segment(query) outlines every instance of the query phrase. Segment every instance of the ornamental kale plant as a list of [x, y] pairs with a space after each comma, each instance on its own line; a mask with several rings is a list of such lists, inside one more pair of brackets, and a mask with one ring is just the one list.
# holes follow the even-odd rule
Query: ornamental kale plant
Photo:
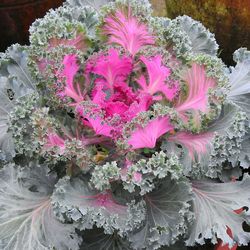
[[250, 233], [243, 230], [243, 223], [250, 223], [250, 176], [244, 171], [250, 167], [250, 52], [243, 47], [234, 53], [235, 67], [227, 67], [218, 57], [218, 46], [213, 35], [198, 22], [187, 16], [181, 16], [173, 19], [154, 17], [148, 0], [87, 1], [83, 0], [68, 0], [62, 7], [50, 11], [44, 18], [36, 20], [30, 28], [30, 46], [13, 45], [1, 55], [0, 68], [0, 249], [11, 250], [43, 250], [47, 249], [66, 250], [84, 249], [88, 250], [137, 249], [181, 249], [200, 244], [222, 242], [230, 247], [236, 245], [247, 245], [250, 240]]

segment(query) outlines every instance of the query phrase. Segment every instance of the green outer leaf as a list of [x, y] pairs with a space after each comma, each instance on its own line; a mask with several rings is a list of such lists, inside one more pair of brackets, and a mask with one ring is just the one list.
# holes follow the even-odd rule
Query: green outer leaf
[[225, 103], [222, 109], [220, 114], [214, 122], [210, 124], [206, 132], [214, 134], [210, 142], [206, 145], [207, 149], [205, 153], [200, 156], [202, 157], [195, 157], [193, 162], [188, 151], [184, 146], [181, 149], [178, 144], [174, 142], [165, 141], [162, 146], [162, 150], [166, 151], [168, 155], [173, 153], [177, 155], [183, 167], [184, 174], [187, 176], [191, 176], [196, 178], [200, 178], [201, 176], [205, 175], [212, 178], [216, 178], [221, 174], [222, 168], [223, 163], [227, 162], [227, 161], [232, 163], [232, 167], [236, 167], [239, 161], [242, 156], [240, 147], [242, 142], [244, 139], [247, 129], [247, 122], [246, 117], [244, 113], [240, 111], [239, 107], [232, 103]]
[[114, 200], [109, 190], [101, 193], [90, 188], [86, 179], [75, 178], [71, 179], [66, 177], [58, 181], [52, 197], [52, 201], [55, 213], [61, 221], [72, 221], [76, 222], [76, 226], [81, 230], [86, 229], [91, 229], [95, 224], [97, 227], [104, 228], [106, 234], [112, 234], [116, 230], [122, 235], [138, 227], [145, 218], [145, 210], [143, 201], [136, 203], [132, 201], [128, 204], [119, 204]]
[[7, 250], [48, 250], [51, 246], [61, 250], [78, 249], [80, 241], [72, 225], [63, 225], [61, 222], [57, 221], [53, 213], [50, 197], [56, 178], [52, 175], [48, 175], [48, 168], [45, 166], [40, 166], [36, 164], [32, 164], [24, 170], [9, 163], [0, 172], [0, 248]]
[[183, 15], [185, 16], [180, 16], [175, 19], [180, 26], [182, 30], [186, 33], [190, 40], [192, 49], [192, 52], [197, 53], [203, 53], [211, 55], [216, 56], [219, 47], [215, 39], [215, 38], [214, 34], [210, 33], [200, 22], [193, 20], [191, 17]]
[[67, 0], [67, 4], [71, 5], [72, 6], [80, 6], [78, 7], [85, 6], [89, 6], [93, 7], [96, 11], [99, 11], [100, 7], [102, 7], [102, 6], [107, 4], [108, 3], [113, 1], [111, 0]]
[[9, 117], [10, 113], [14, 108], [18, 100], [25, 97], [33, 92], [35, 88], [34, 83], [29, 73], [27, 66], [27, 52], [25, 48], [18, 45], [14, 45], [8, 49], [5, 54], [2, 54], [0, 61], [0, 159], [9, 160], [15, 156], [15, 152], [14, 145], [11, 133], [8, 130], [9, 124]]
[[[233, 210], [239, 209], [245, 206], [250, 207], [250, 195], [249, 191], [250, 185], [250, 177], [247, 175], [242, 181], [223, 183], [217, 183], [196, 181], [192, 183], [194, 195], [193, 206], [194, 213], [196, 218], [191, 228], [189, 239], [185, 242], [192, 247], [196, 243], [205, 244], [205, 239], [211, 239], [213, 244], [217, 243], [217, 238], [221, 239], [225, 245], [228, 243], [231, 247], [236, 243], [239, 245], [247, 245], [250, 240], [250, 233], [244, 231], [241, 224], [245, 221], [249, 222], [249, 212], [244, 212], [240, 214], [236, 214]], [[232, 239], [227, 233], [228, 226], [232, 231]]]
[[169, 175], [167, 178], [163, 180], [158, 188], [145, 196], [145, 200], [147, 209], [146, 219], [144, 224], [137, 232], [133, 232], [128, 238], [132, 242], [132, 246], [136, 249], [157, 249], [161, 246], [174, 244], [180, 236], [184, 234], [187, 228], [187, 221], [191, 220], [193, 214], [189, 211], [190, 206], [189, 202], [192, 200], [191, 187], [187, 179], [181, 178], [178, 180], [172, 180]]

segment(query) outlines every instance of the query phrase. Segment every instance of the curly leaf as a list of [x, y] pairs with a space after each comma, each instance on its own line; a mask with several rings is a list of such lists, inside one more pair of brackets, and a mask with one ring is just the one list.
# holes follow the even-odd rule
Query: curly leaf
[[204, 174], [215, 179], [222, 169], [222, 163], [228, 161], [232, 163], [234, 167], [237, 166], [239, 156], [241, 158], [245, 156], [241, 154], [240, 145], [242, 142], [246, 133], [246, 118], [235, 104], [225, 104], [222, 109], [220, 114], [216, 120], [208, 126], [207, 132], [205, 132], [194, 134], [182, 131], [170, 136], [162, 145], [162, 149], [170, 154], [173, 153], [177, 154], [184, 168], [184, 174], [189, 176], [190, 174], [197, 177]]
[[33, 92], [35, 88], [34, 83], [29, 73], [27, 66], [27, 53], [21, 46], [15, 45], [7, 50], [6, 54], [2, 54], [2, 56], [0, 59], [0, 159], [9, 160], [15, 156], [15, 151], [11, 133], [8, 130], [9, 117], [11, 112], [14, 108], [18, 101]]
[[[239, 209], [245, 206], [249, 208], [250, 206], [250, 196], [249, 192], [250, 184], [250, 177], [246, 176], [243, 181], [224, 183], [212, 183], [196, 181], [192, 183], [194, 196], [193, 207], [194, 213], [196, 218], [191, 228], [190, 236], [186, 243], [189, 245], [193, 245], [196, 243], [205, 244], [205, 239], [211, 239], [213, 243], [217, 243], [217, 238], [221, 239], [225, 244], [229, 244], [232, 247], [236, 242], [240, 245], [247, 245], [250, 240], [250, 233], [244, 231], [241, 224], [245, 221], [249, 222], [249, 213], [245, 212], [237, 215], [233, 210]], [[227, 230], [229, 227], [232, 231], [232, 238], [227, 234]]]
[[145, 195], [146, 193], [151, 192], [155, 187], [156, 182], [157, 184], [157, 179], [163, 179], [171, 174], [171, 178], [177, 180], [183, 175], [182, 166], [179, 162], [177, 157], [175, 155], [167, 156], [164, 152], [160, 151], [152, 155], [152, 157], [146, 160], [144, 159], [138, 160], [136, 163], [129, 166], [125, 169], [121, 169], [121, 176], [123, 187], [130, 192], [135, 192], [136, 190], [140, 191], [140, 195]]
[[210, 33], [200, 22], [194, 20], [190, 17], [185, 15], [176, 18], [177, 23], [190, 39], [192, 50], [192, 52], [197, 53], [203, 53], [215, 56], [217, 54], [218, 48], [219, 47], [215, 39], [215, 38], [214, 34]]
[[50, 200], [50, 193], [52, 192], [53, 186], [56, 180], [54, 176], [49, 176], [46, 166], [31, 165], [30, 168], [26, 166], [25, 170], [10, 164], [4, 167], [0, 172], [0, 248], [7, 250], [48, 250], [51, 246], [61, 250], [78, 249], [78, 245], [80, 241], [76, 235], [74, 228], [70, 225], [64, 225], [58, 221], [54, 217]]
[[59, 181], [53, 194], [52, 199], [54, 210], [59, 219], [63, 221], [67, 220], [76, 222], [76, 225], [80, 230], [92, 228], [95, 224], [98, 227], [103, 227], [106, 234], [112, 234], [114, 230], [118, 230], [120, 234], [124, 234], [126, 231], [130, 231], [138, 226], [144, 218], [144, 203], [140, 202], [136, 204], [133, 201], [127, 205], [117, 203], [114, 199], [110, 191], [99, 193], [97, 191], [90, 188], [85, 180], [77, 178], [71, 179], [66, 177]]
[[187, 217], [191, 218], [189, 208], [189, 202], [192, 198], [191, 193], [191, 188], [187, 180], [183, 178], [176, 180], [172, 180], [168, 176], [160, 185], [157, 189], [145, 196], [145, 200], [147, 209], [145, 224], [137, 231], [130, 235], [129, 239], [132, 243], [132, 246], [136, 249], [157, 249], [161, 246], [174, 244], [179, 236], [185, 232], [187, 226], [186, 221]]
[[67, 4], [74, 6], [89, 6], [93, 7], [96, 11], [99, 11], [100, 7], [101, 7], [106, 4], [110, 2], [112, 2], [112, 0], [67, 0]]

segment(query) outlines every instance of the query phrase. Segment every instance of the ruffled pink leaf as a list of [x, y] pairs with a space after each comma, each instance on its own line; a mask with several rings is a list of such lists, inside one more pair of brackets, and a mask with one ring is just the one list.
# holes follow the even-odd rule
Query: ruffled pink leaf
[[123, 82], [126, 81], [127, 76], [131, 73], [132, 69], [132, 59], [128, 57], [125, 56], [121, 57], [119, 55], [119, 51], [115, 49], [111, 49], [108, 51], [108, 55], [103, 55], [98, 57], [95, 66], [93, 66], [90, 72], [94, 73], [103, 77], [106, 81], [106, 86], [107, 88], [112, 90], [115, 83]]
[[113, 43], [121, 45], [125, 50], [129, 51], [132, 56], [133, 56], [142, 48], [147, 45], [154, 45], [154, 37], [150, 33], [146, 25], [139, 22], [136, 18], [132, 16], [130, 8], [127, 15], [126, 15], [120, 11], [116, 11], [115, 14], [111, 14], [104, 19], [105, 23], [103, 28], [104, 34], [109, 36], [109, 43]]
[[188, 110], [192, 110], [204, 112], [208, 112], [208, 90], [215, 87], [217, 85], [216, 84], [215, 80], [206, 76], [206, 72], [205, 67], [194, 63], [191, 68], [187, 73], [185, 77], [185, 80], [188, 86], [188, 94], [186, 99], [184, 100], [179, 100], [176, 106], [176, 109], [180, 112], [184, 112]]
[[111, 132], [115, 130], [112, 126], [108, 125], [103, 119], [99, 117], [91, 118], [89, 116], [88, 121], [97, 135], [103, 135], [108, 137], [112, 137]]
[[133, 119], [136, 115], [144, 111], [147, 111], [152, 103], [153, 100], [151, 96], [147, 94], [141, 94], [139, 95], [138, 96], [138, 101], [134, 101], [130, 106], [127, 112], [126, 113], [127, 121], [129, 121]]
[[83, 107], [79, 106], [75, 108], [77, 112], [81, 118], [83, 124], [91, 128], [95, 131], [96, 135], [103, 135], [108, 137], [112, 137], [111, 133], [115, 128], [106, 123], [106, 121], [98, 115], [100, 113], [100, 109], [94, 110], [94, 108], [92, 114], [85, 114], [84, 111]]
[[104, 83], [103, 85], [102, 81], [98, 83], [97, 81], [95, 82], [96, 84], [92, 92], [92, 98], [91, 98], [93, 102], [94, 103], [100, 105], [100, 106], [104, 104], [105, 102], [106, 97], [107, 95], [104, 90]]
[[123, 102], [119, 102], [119, 101], [114, 102], [110, 101], [112, 102], [107, 102], [105, 106], [106, 115], [112, 117], [117, 114], [121, 116], [123, 116], [126, 111], [127, 111], [129, 107], [125, 104]]
[[[137, 81], [141, 88], [143, 92], [147, 93], [153, 96], [157, 93], [161, 93], [164, 94], [167, 99], [171, 101], [175, 97], [177, 93], [179, 88], [177, 83], [176, 83], [171, 86], [170, 85], [166, 83], [167, 78], [169, 77], [171, 73], [170, 69], [162, 64], [162, 60], [161, 55], [157, 55], [157, 56], [150, 58], [141, 57], [142, 62], [146, 65], [147, 70], [148, 74], [148, 83], [144, 75], [142, 75]], [[159, 96], [154, 96], [155, 99], [159, 98]]]
[[214, 136], [214, 133], [208, 133], [210, 132], [199, 134], [193, 134], [186, 132], [179, 132], [169, 137], [168, 140], [174, 142], [178, 143], [182, 145], [188, 150], [190, 156], [194, 161], [195, 155], [198, 155], [200, 157], [207, 152], [208, 147], [211, 145], [211, 142]]
[[66, 77], [67, 84], [69, 88], [73, 88], [73, 83], [74, 77], [78, 71], [79, 70], [79, 66], [77, 64], [77, 60], [76, 55], [72, 54], [73, 55], [67, 55], [65, 56], [63, 61], [64, 69], [63, 68], [62, 74], [65, 78]]
[[64, 68], [62, 72], [58, 73], [58, 76], [61, 77], [65, 77], [66, 79], [66, 85], [64, 89], [60, 95], [71, 97], [73, 99], [77, 102], [81, 102], [83, 99], [79, 85], [77, 85], [77, 90], [75, 89], [74, 82], [74, 78], [79, 69], [79, 67], [77, 63], [77, 59], [75, 54], [74, 56], [73, 54], [71, 55], [66, 55], [64, 58], [63, 62]]
[[110, 95], [110, 100], [115, 101], [121, 101], [125, 103], [127, 105], [129, 105], [134, 102], [137, 97], [137, 94], [135, 94], [130, 86], [125, 82], [116, 82], [114, 86], [114, 92], [111, 97]]
[[128, 141], [128, 144], [132, 146], [133, 149], [146, 148], [154, 148], [156, 144], [157, 139], [161, 136], [174, 128], [169, 122], [169, 118], [165, 117], [161, 117], [153, 120], [148, 123], [145, 128], [140, 128], [133, 133]]

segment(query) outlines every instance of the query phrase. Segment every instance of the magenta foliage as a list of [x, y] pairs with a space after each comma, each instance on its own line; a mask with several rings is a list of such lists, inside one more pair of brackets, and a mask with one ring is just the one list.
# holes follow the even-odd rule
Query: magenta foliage
[[146, 25], [139, 22], [136, 18], [132, 16], [130, 8], [127, 12], [129, 13], [125, 14], [121, 11], [117, 11], [113, 14], [112, 14], [105, 18], [105, 24], [103, 28], [104, 34], [109, 36], [109, 43], [119, 44], [133, 56], [142, 48], [147, 45], [154, 45], [154, 37], [150, 33]]
[[79, 85], [74, 85], [74, 78], [77, 73], [79, 69], [79, 67], [77, 63], [77, 60], [76, 55], [72, 55], [66, 55], [64, 58], [63, 62], [64, 68], [62, 71], [63, 72], [58, 72], [59, 79], [60, 78], [63, 82], [63, 78], [67, 79], [66, 80], [66, 84], [65, 88], [59, 95], [65, 97], [63, 96], [71, 97], [75, 102], [79, 102], [83, 100], [83, 98]]
[[127, 76], [131, 73], [132, 69], [132, 60], [131, 58], [126, 56], [120, 57], [119, 52], [118, 50], [114, 49], [110, 49], [107, 55], [101, 55], [98, 57], [94, 67], [93, 67], [91, 72], [103, 77], [106, 80], [103, 83], [107, 89], [113, 89], [113, 85], [116, 83], [121, 83], [125, 81], [126, 81]]
[[[179, 88], [177, 83], [173, 84], [173, 86], [170, 86], [169, 81], [167, 84], [167, 80], [171, 73], [171, 70], [167, 67], [163, 65], [161, 55], [155, 55], [157, 56], [151, 58], [147, 58], [143, 56], [141, 56], [141, 60], [146, 66], [148, 74], [148, 83], [144, 75], [141, 75], [137, 81], [141, 88], [143, 92], [148, 93], [153, 96], [153, 95], [161, 93], [164, 94], [167, 99], [171, 101], [173, 100], [177, 93]], [[155, 95], [154, 97], [156, 100], [158, 99]]]
[[160, 117], [162, 118], [157, 118], [149, 122], [146, 126], [147, 127], [137, 129], [132, 135], [128, 141], [128, 142], [132, 147], [133, 149], [146, 148], [154, 148], [156, 144], [156, 142], [158, 138], [174, 128], [170, 123], [168, 117]]

